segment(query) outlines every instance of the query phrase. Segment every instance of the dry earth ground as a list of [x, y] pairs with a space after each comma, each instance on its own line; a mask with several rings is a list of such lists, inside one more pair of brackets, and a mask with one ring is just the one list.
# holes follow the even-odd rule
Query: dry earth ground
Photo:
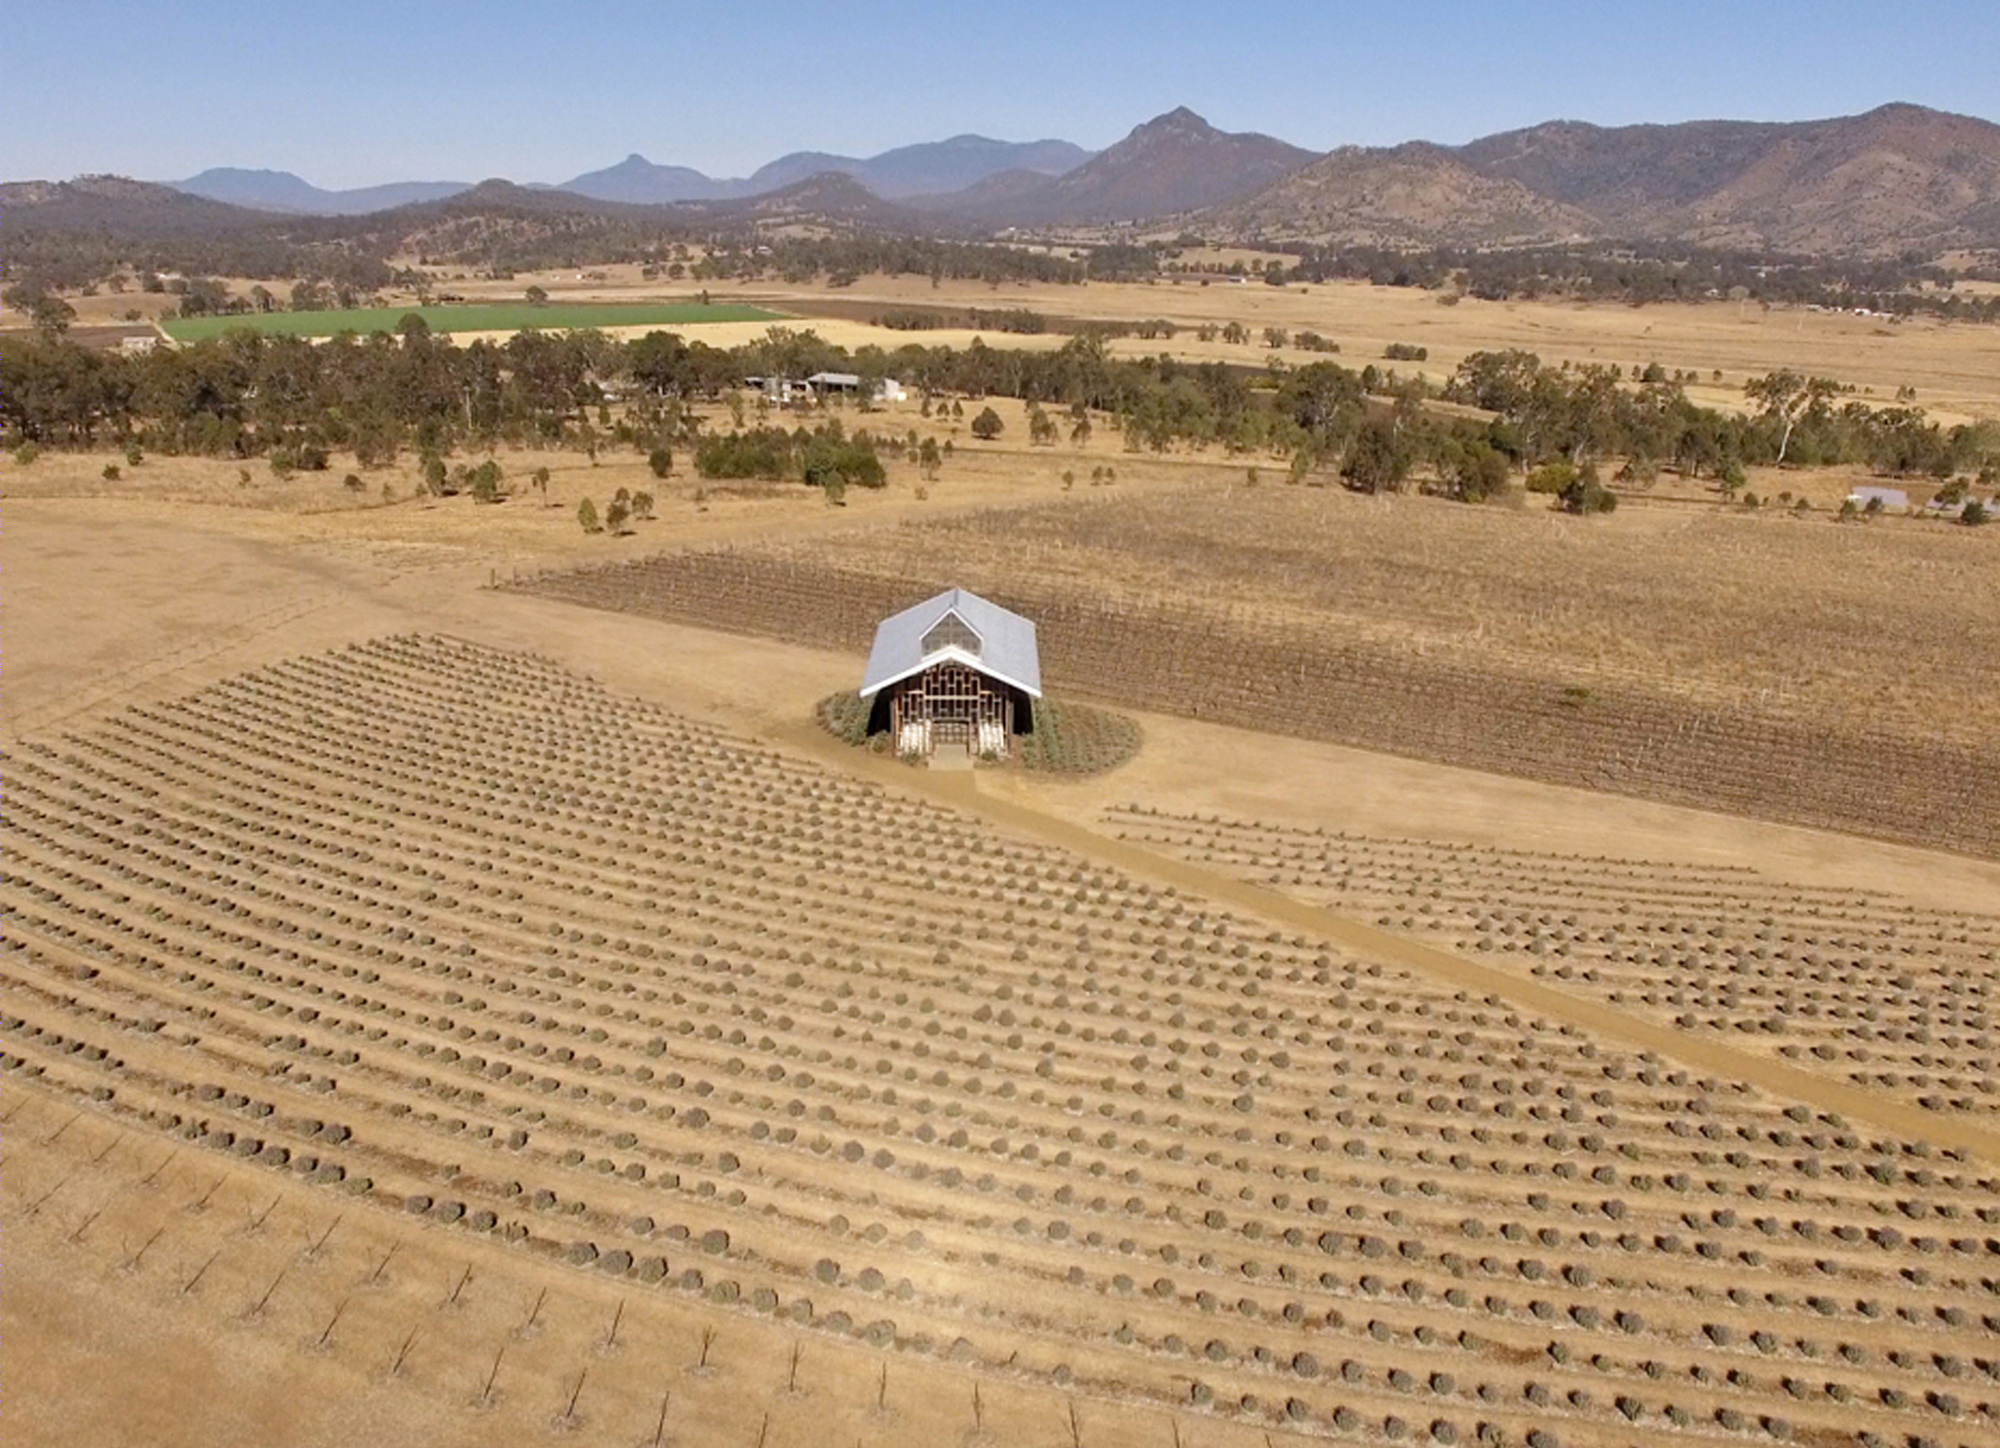
[[[867, 1443], [939, 1442], [969, 1434], [971, 1375], [891, 1358], [893, 1414], [872, 1415], [874, 1353], [809, 1338], [796, 1396], [781, 1381], [791, 1333], [530, 1260], [491, 1244], [355, 1206], [343, 1216], [324, 1256], [299, 1256], [340, 1210], [336, 1196], [192, 1147], [148, 1185], [169, 1144], [14, 1080], [0, 1099], [9, 1141], [0, 1190], [10, 1210], [2, 1352], [11, 1381], [104, 1381], [115, 1363], [118, 1391], [5, 1395], [8, 1432], [26, 1441], [342, 1442], [371, 1422], [440, 1442], [518, 1440], [566, 1428], [584, 1442], [650, 1442], [658, 1389], [673, 1391], [667, 1440], [686, 1444], [826, 1442], [830, 1420]], [[363, 638], [430, 628], [555, 659], [612, 690], [839, 761], [797, 724], [814, 698], [851, 682], [857, 659], [614, 617], [480, 589], [498, 570], [558, 563], [599, 545], [525, 525], [502, 541], [472, 506], [359, 510], [319, 516], [135, 500], [9, 499], [0, 562], [7, 589], [7, 745], [97, 727], [129, 702], [165, 701], [250, 669]], [[1053, 785], [1011, 776], [960, 802], [1016, 840], [1055, 839], [1098, 861], [1173, 880], [1175, 866], [1114, 844], [1098, 818], [1104, 804], [1132, 802], [1195, 813], [1214, 808], [1273, 824], [1750, 867], [1770, 878], [1876, 889], [1946, 909], [2000, 893], [1995, 865], [1148, 717], [1142, 757], [1108, 781]], [[829, 528], [829, 511], [775, 500], [722, 500], [665, 524], [681, 542]], [[991, 1442], [1068, 1442], [1067, 1394], [981, 1374]], [[1082, 1441], [1110, 1445], [1172, 1442], [1164, 1416], [1084, 1399]], [[1339, 922], [1196, 870], [1178, 880], [1294, 928], [1337, 932]], [[1349, 929], [1347, 947], [1447, 983], [1462, 966], [1397, 939]], [[1884, 1350], [1919, 1338], [1977, 1357], [1981, 1340], [1900, 1321], [1886, 1332], [1852, 1326]], [[1262, 1442], [1264, 1429], [1203, 1414], [1185, 1425], [1186, 1441], [1232, 1448]], [[687, 1377], [703, 1321], [725, 1323], [716, 1378]], [[633, 1315], [624, 1354], [602, 1357], [594, 1349], [621, 1294]], [[1543, 986], [1530, 1008], [1590, 1020], [1591, 1001]], [[1912, 1311], [1956, 1297], [1881, 1281], [1870, 1290]], [[1993, 1420], [1925, 1417], [1923, 1431], [1971, 1443]], [[1904, 1393], [1955, 1391], [1976, 1405], [1992, 1388], [1949, 1383], [1925, 1369]], [[409, 1323], [424, 1324], [402, 1380], [381, 1380]], [[543, 1333], [515, 1336], [542, 1287], [551, 1289]], [[932, 794], [924, 776], [884, 772], [891, 794]], [[578, 1372], [587, 1369], [576, 1424], [557, 1421]], [[387, 1286], [365, 1286], [382, 1254], [401, 1243]], [[1767, 1393], [1772, 1379], [1755, 1364], [1702, 1349], [1693, 1355], [1747, 1368]], [[476, 1269], [459, 1308], [439, 1310], [466, 1264]], [[473, 1410], [498, 1350], [497, 1406]], [[1563, 1441], [1612, 1441], [1596, 1418]], [[884, 518], [922, 508], [908, 497], [878, 500]], [[350, 1301], [324, 1350], [313, 1345], [342, 1300]], [[157, 1228], [165, 1231], [139, 1267], [122, 1266]], [[181, 1289], [218, 1245], [212, 1279]], [[1873, 1406], [1855, 1413], [1887, 1430], [1897, 1417]], [[1926, 1187], [1917, 1195], [1948, 1205], [1965, 1197]], [[1888, 1120], [1923, 1126], [1884, 1098]], [[1631, 1434], [1643, 1442], [1671, 1431], [1661, 1422]], [[186, 1209], [221, 1178], [201, 1217]]]

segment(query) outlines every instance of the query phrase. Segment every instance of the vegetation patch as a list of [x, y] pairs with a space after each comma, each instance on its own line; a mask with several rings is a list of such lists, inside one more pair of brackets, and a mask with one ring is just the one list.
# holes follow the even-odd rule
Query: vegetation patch
[[393, 332], [409, 316], [419, 317], [433, 333], [503, 332], [528, 330], [559, 331], [639, 326], [671, 326], [778, 319], [778, 314], [756, 306], [723, 303], [709, 304], [554, 303], [541, 305], [522, 302], [505, 304], [359, 308], [336, 310], [251, 313], [175, 318], [160, 324], [178, 342], [200, 341], [247, 327], [272, 336], [329, 337], [346, 332]]
[[1071, 701], [1044, 699], [1035, 704], [1035, 731], [1017, 740], [1021, 766], [1031, 771], [1075, 775], [1100, 774], [1116, 768], [1131, 759], [1139, 749], [1142, 734], [1137, 724], [1125, 715]]
[[870, 708], [853, 689], [838, 692], [819, 701], [814, 710], [816, 720], [834, 736], [851, 745], [862, 746], [866, 744]]
[[[1081, 776], [1099, 774], [1119, 767], [1138, 753], [1142, 732], [1133, 720], [1111, 711], [1075, 702], [1044, 699], [1035, 704], [1035, 731], [1015, 740], [1015, 763], [1032, 772]], [[830, 733], [852, 746], [868, 747], [869, 706], [852, 690], [832, 694], [815, 705], [815, 719]], [[887, 749], [887, 736], [878, 736], [877, 747]]]

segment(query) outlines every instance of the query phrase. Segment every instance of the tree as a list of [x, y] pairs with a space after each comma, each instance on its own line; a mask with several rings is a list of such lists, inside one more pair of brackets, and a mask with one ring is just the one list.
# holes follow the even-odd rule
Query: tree
[[586, 533], [593, 534], [603, 530], [596, 509], [590, 498], [585, 498], [579, 503], [576, 516], [579, 524]]
[[919, 449], [919, 461], [923, 474], [927, 479], [935, 480], [940, 470], [942, 458], [938, 442], [935, 437], [924, 437]]
[[1989, 508], [1978, 499], [1967, 499], [1959, 516], [1959, 521], [1966, 526], [1973, 527], [1983, 526], [1989, 522], [1991, 514]]
[[1575, 482], [1578, 476], [1578, 470], [1575, 465], [1564, 459], [1558, 459], [1529, 471], [1525, 481], [1526, 490], [1532, 494], [1559, 496]]
[[1506, 488], [1510, 470], [1507, 457], [1482, 439], [1452, 448], [1442, 461], [1441, 470], [1447, 495], [1463, 502], [1483, 502], [1501, 494]]
[[1783, 465], [1795, 428], [1803, 419], [1825, 417], [1829, 400], [1840, 392], [1839, 384], [1827, 378], [1809, 378], [1787, 368], [1745, 381], [1745, 396], [1760, 405], [1760, 415], [1777, 423], [1781, 431], [1775, 463]]
[[986, 406], [970, 424], [970, 430], [975, 437], [989, 441], [999, 436], [1004, 427], [1002, 420], [991, 406]]
[[1407, 476], [1411, 461], [1408, 445], [1393, 422], [1371, 417], [1362, 424], [1349, 445], [1341, 467], [1341, 475], [1350, 487], [1361, 492], [1373, 493], [1398, 489]]
[[1617, 494], [1600, 483], [1594, 466], [1586, 465], [1558, 497], [1561, 510], [1578, 515], [1608, 513], [1616, 509], [1618, 502]]
[[1029, 428], [1031, 444], [1038, 446], [1055, 444], [1058, 436], [1058, 426], [1038, 404], [1032, 404], [1029, 410]]
[[30, 314], [35, 329], [46, 339], [52, 340], [66, 332], [77, 315], [73, 307], [61, 298], [52, 294], [44, 294], [34, 301]]
[[489, 458], [473, 469], [470, 475], [470, 491], [476, 502], [483, 504], [494, 504], [501, 501], [501, 488], [502, 470], [496, 461]]
[[525, 292], [525, 299], [528, 304], [535, 307], [547, 306], [549, 299], [549, 295], [545, 289], [539, 285], [530, 285]]
[[627, 525], [630, 515], [629, 503], [622, 498], [614, 498], [605, 513], [605, 525], [613, 535], [622, 535], [629, 531]]
[[648, 456], [648, 466], [655, 477], [665, 479], [670, 475], [672, 466], [672, 453], [665, 445], [653, 447]]

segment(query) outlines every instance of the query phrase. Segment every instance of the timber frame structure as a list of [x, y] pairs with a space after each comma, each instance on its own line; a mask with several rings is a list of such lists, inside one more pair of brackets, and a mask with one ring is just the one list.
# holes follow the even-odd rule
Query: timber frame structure
[[870, 703], [870, 734], [886, 732], [898, 754], [929, 758], [942, 748], [998, 758], [1010, 754], [1013, 739], [1034, 729], [1034, 703], [1041, 695], [1034, 624], [964, 590], [952, 589], [891, 617], [879, 625], [860, 696]]

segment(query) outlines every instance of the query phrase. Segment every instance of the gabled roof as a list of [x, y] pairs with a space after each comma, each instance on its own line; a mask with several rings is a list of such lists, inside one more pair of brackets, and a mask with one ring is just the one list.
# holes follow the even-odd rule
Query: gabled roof
[[[966, 590], [953, 588], [895, 614], [878, 625], [860, 692], [863, 699], [938, 662], [957, 661], [991, 678], [1020, 689], [1036, 699], [1041, 697], [1038, 651], [1034, 623]], [[926, 654], [922, 642], [941, 620], [954, 613], [979, 639], [977, 654], [950, 644]]]

